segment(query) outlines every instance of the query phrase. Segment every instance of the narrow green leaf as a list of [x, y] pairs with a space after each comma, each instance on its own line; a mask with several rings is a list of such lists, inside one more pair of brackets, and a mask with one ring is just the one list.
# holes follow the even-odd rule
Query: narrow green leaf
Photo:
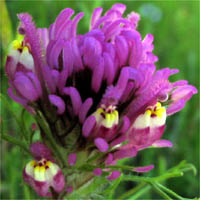
[[54, 138], [53, 137], [50, 129], [48, 125], [48, 124], [44, 118], [41, 114], [37, 113], [38, 114], [34, 115], [35, 119], [39, 124], [41, 128], [42, 128], [48, 139], [52, 147], [51, 150], [52, 148], [52, 150], [56, 155], [60, 162], [60, 163], [63, 167], [67, 165], [65, 164], [67, 163], [61, 152], [56, 143]]
[[0, 98], [10, 113], [16, 121], [18, 125], [19, 126], [21, 131], [20, 131], [22, 138], [25, 138], [28, 142], [28, 135], [25, 131], [24, 125], [20, 118], [18, 117], [17, 116], [8, 102], [6, 98], [3, 94], [0, 93]]
[[75, 199], [86, 196], [89, 197], [87, 196], [94, 193], [98, 193], [96, 192], [101, 189], [104, 184], [107, 183], [107, 179], [106, 178], [101, 176], [102, 177], [96, 177], [91, 181], [87, 183], [83, 186], [67, 196], [67, 199]]
[[162, 197], [167, 200], [172, 200], [168, 195], [159, 188], [156, 184], [150, 183], [149, 183], [155, 191], [156, 192]]
[[180, 200], [184, 200], [184, 198], [177, 194], [175, 192], [168, 188], [158, 183], [156, 183], [156, 185], [169, 194], [170, 194], [175, 197], [175, 198]]
[[11, 136], [3, 134], [1, 134], [1, 138], [13, 144], [20, 146], [23, 150], [29, 154], [30, 154], [29, 150], [26, 145], [26, 144], [22, 142], [19, 140], [18, 140], [15, 138]]
[[147, 184], [143, 182], [141, 183], [135, 187], [131, 189], [125, 193], [120, 196], [119, 199], [126, 199], [139, 191], [143, 189], [146, 185]]
[[[145, 187], [143, 188], [136, 193], [134, 195], [127, 199], [128, 200], [136, 200], [140, 198], [138, 197], [140, 197], [151, 189], [151, 186], [149, 185], [145, 185], [147, 186], [143, 186]], [[141, 197], [140, 199], [142, 199]]]

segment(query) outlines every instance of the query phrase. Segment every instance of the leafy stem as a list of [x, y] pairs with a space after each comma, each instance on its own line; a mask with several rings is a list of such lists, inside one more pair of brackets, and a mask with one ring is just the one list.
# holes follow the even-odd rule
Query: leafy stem
[[16, 138], [13, 137], [8, 135], [2, 134], [1, 133], [1, 138], [13, 144], [20, 146], [23, 150], [29, 154], [30, 154], [29, 150], [24, 142], [21, 141], [16, 139]]
[[0, 98], [3, 102], [6, 107], [9, 111], [17, 123], [20, 128], [21, 131], [20, 131], [22, 138], [25, 138], [26, 139], [26, 143], [27, 142], [29, 138], [28, 137], [28, 133], [27, 135], [26, 130], [23, 123], [19, 117], [17, 117], [17, 116], [11, 107], [6, 98], [3, 94], [0, 93]]
[[67, 164], [64, 163], [66, 163], [65, 159], [63, 157], [61, 152], [60, 151], [60, 150], [57, 145], [54, 138], [53, 137], [50, 129], [44, 118], [41, 115], [37, 114], [34, 116], [36, 120], [39, 124], [40, 126], [43, 130], [49, 141], [51, 146], [53, 147], [51, 148], [52, 150], [56, 155], [56, 156], [59, 160], [63, 167]]
[[156, 192], [165, 199], [168, 200], [172, 200], [172, 198], [171, 198], [164, 192], [154, 183], [149, 183], [155, 191]]

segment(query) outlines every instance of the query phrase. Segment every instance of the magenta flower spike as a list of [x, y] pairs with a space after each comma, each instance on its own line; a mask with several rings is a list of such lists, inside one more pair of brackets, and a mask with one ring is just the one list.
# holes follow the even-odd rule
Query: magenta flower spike
[[[23, 105], [35, 118], [41, 134], [41, 142], [32, 143], [32, 140], [27, 142], [30, 146], [30, 151], [35, 160], [28, 163], [23, 170], [24, 179], [40, 196], [51, 197], [55, 192], [58, 197], [62, 190], [70, 194], [95, 176], [106, 176], [108, 181], [116, 180], [122, 172], [110, 167], [116, 165], [119, 160], [126, 158], [132, 158], [137, 156], [139, 151], [151, 147], [173, 147], [172, 142], [162, 139], [166, 125], [167, 117], [183, 109], [189, 99], [197, 93], [197, 89], [184, 80], [173, 82], [169, 82], [169, 77], [177, 73], [177, 69], [164, 68], [157, 70], [156, 65], [158, 58], [153, 52], [154, 47], [153, 43], [154, 37], [149, 33], [143, 39], [137, 28], [140, 18], [139, 14], [133, 12], [124, 17], [126, 8], [124, 4], [116, 3], [104, 15], [102, 8], [96, 8], [91, 16], [90, 29], [86, 34], [77, 34], [77, 25], [85, 14], [81, 12], [74, 16], [74, 10], [67, 8], [61, 11], [53, 24], [46, 28], [36, 28], [31, 16], [26, 13], [19, 14], [20, 25], [18, 29], [20, 39], [13, 42], [7, 57], [6, 72], [9, 79], [8, 95], [15, 101]], [[132, 167], [131, 172], [147, 172], [155, 167], [151, 165], [143, 167]], [[84, 174], [78, 171], [85, 169]], [[68, 187], [64, 187], [66, 182]]]

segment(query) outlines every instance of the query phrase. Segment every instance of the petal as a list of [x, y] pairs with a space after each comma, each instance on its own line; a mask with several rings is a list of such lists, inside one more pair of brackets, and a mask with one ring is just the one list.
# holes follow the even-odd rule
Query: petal
[[73, 38], [71, 42], [72, 44], [72, 50], [74, 61], [74, 63], [75, 71], [79, 71], [79, 70], [83, 69], [83, 65], [81, 57], [80, 51], [77, 44], [76, 38], [74, 38], [74, 40]]
[[68, 158], [68, 162], [69, 166], [72, 166], [76, 164], [76, 162], [77, 158], [76, 153], [73, 153], [69, 154]]
[[138, 25], [138, 23], [140, 19], [140, 15], [138, 13], [132, 12], [129, 14], [128, 13], [128, 18], [131, 23], [133, 28], [136, 29]]
[[73, 188], [74, 187], [71, 186], [67, 187], [66, 191], [67, 193], [68, 194], [73, 192]]
[[17, 96], [13, 93], [13, 89], [12, 88], [8, 88], [8, 96], [15, 101], [20, 104], [25, 105], [29, 102], [25, 99], [21, 97]]
[[27, 76], [23, 75], [19, 75], [18, 77], [17, 75], [13, 82], [14, 85], [16, 89], [20, 94], [23, 97], [30, 101], [36, 101], [38, 99], [39, 95], [39, 93], [38, 93], [30, 79]]
[[125, 135], [123, 135], [119, 137], [112, 141], [110, 145], [112, 146], [116, 146], [116, 145], [120, 144], [126, 140], [127, 140], [127, 136]]
[[126, 40], [123, 36], [116, 36], [115, 40], [116, 52], [119, 58], [120, 62], [120, 66], [125, 65], [127, 62], [128, 55], [129, 51], [128, 44]]
[[94, 175], [97, 176], [101, 176], [102, 174], [102, 169], [100, 168], [95, 168], [93, 171]]
[[144, 173], [149, 171], [153, 169], [154, 167], [154, 165], [148, 165], [150, 166], [138, 167], [134, 167], [133, 171], [134, 170], [136, 172], [140, 173]]
[[34, 86], [37, 91], [39, 96], [41, 97], [42, 95], [42, 89], [39, 81], [37, 77], [34, 73], [30, 72], [28, 72], [27, 75], [31, 80], [33, 82]]
[[109, 85], [112, 84], [113, 81], [115, 76], [115, 72], [114, 63], [111, 57], [108, 53], [105, 53], [103, 54], [105, 66], [104, 71], [104, 76], [107, 80], [107, 84]]
[[130, 121], [128, 117], [126, 116], [123, 117], [123, 122], [122, 126], [120, 130], [120, 133], [123, 133], [121, 134], [126, 133], [130, 126]]
[[40, 142], [35, 142], [33, 143], [32, 143], [30, 147], [30, 151], [33, 156], [36, 160], [41, 160], [43, 158], [47, 158], [45, 159], [49, 160], [53, 161], [52, 157], [52, 153], [50, 149], [47, 146]]
[[165, 147], [173, 147], [172, 141], [171, 143], [169, 140], [159, 140], [155, 141], [152, 145], [153, 147], [157, 147], [159, 148], [162, 147], [160, 148]]
[[65, 43], [63, 49], [63, 68], [67, 70], [68, 74], [69, 77], [72, 74], [73, 70], [73, 66], [74, 60], [73, 56], [71, 43], [69, 41], [65, 41]]
[[81, 106], [79, 113], [79, 119], [81, 123], [83, 123], [88, 113], [88, 112], [90, 109], [93, 103], [93, 99], [91, 98], [87, 98], [83, 104]]
[[65, 185], [65, 179], [63, 174], [61, 170], [59, 170], [55, 176], [54, 175], [52, 185], [53, 188], [56, 192], [60, 192], [64, 189]]
[[69, 28], [70, 18], [73, 14], [74, 12], [75, 11], [70, 8], [65, 8], [67, 9], [62, 10], [56, 19], [55, 23], [50, 26], [49, 35], [50, 39], [52, 40], [56, 40], [60, 38], [61, 39], [66, 39], [67, 34], [64, 33], [66, 33], [66, 29], [70, 29], [71, 32], [71, 29]]
[[20, 55], [19, 60], [18, 62], [25, 66], [25, 68], [29, 70], [34, 71], [34, 61], [32, 56], [29, 52], [27, 48], [25, 51], [24, 49]]
[[37, 193], [39, 195], [43, 197], [51, 197], [51, 193], [49, 191], [48, 193], [49, 187], [50, 185], [46, 182], [45, 181], [41, 182], [40, 181], [36, 181], [29, 175], [25, 172], [25, 168], [23, 171], [23, 175], [24, 181], [34, 189]]
[[110, 181], [117, 179], [121, 174], [121, 172], [119, 171], [113, 171], [108, 177], [107, 175], [107, 179]]
[[124, 158], [128, 158], [135, 157], [137, 155], [137, 151], [135, 147], [132, 147], [132, 148], [120, 150], [115, 152], [113, 155], [114, 156], [114, 160], [119, 160]]
[[64, 41], [62, 40], [57, 40], [55, 44], [53, 46], [51, 50], [50, 55], [48, 62], [49, 66], [53, 69], [54, 68], [58, 69], [59, 67], [59, 56], [61, 52], [63, 47], [64, 47]]
[[43, 51], [46, 52], [46, 49], [49, 42], [49, 32], [47, 28], [38, 28], [37, 30], [40, 40], [41, 44], [42, 42]]
[[80, 20], [84, 15], [84, 14], [85, 13], [81, 12], [75, 16], [72, 23], [72, 28], [71, 33], [72, 31], [72, 38], [75, 37], [76, 37], [76, 35], [77, 25]]
[[92, 133], [91, 132], [95, 126], [96, 122], [96, 120], [95, 116], [91, 115], [85, 120], [85, 121], [82, 128], [82, 132], [84, 137], [90, 137], [88, 136]]
[[91, 86], [93, 90], [97, 93], [101, 87], [102, 79], [103, 81], [104, 69], [104, 59], [102, 58], [101, 57], [98, 63], [98, 65], [96, 65], [93, 71]]
[[17, 63], [19, 59], [20, 54], [19, 51], [15, 50], [11, 50], [9, 53], [9, 55], [7, 56], [5, 68], [6, 73], [9, 78], [13, 78], [14, 75], [16, 70], [17, 64]]
[[100, 152], [105, 152], [109, 149], [109, 145], [108, 144], [103, 138], [96, 138], [94, 141], [95, 145], [96, 145]]
[[43, 72], [43, 76], [48, 88], [50, 91], [50, 93], [55, 93], [56, 89], [56, 85], [55, 84], [52, 80], [53, 79], [52, 75], [51, 70], [48, 66], [44, 66], [42, 70]]
[[68, 71], [70, 70], [68, 68], [64, 68], [66, 69], [62, 70], [62, 72], [60, 72], [58, 83], [58, 88], [60, 93], [63, 94], [63, 88], [64, 88], [67, 81], [67, 79], [69, 75], [68, 73], [70, 73]]
[[125, 12], [126, 9], [126, 5], [124, 4], [119, 3], [115, 3], [112, 7], [111, 9], [114, 10], [118, 11], [121, 15]]
[[74, 115], [78, 115], [80, 107], [81, 107], [82, 103], [82, 102], [79, 92], [76, 88], [72, 87], [67, 87], [63, 89], [63, 93], [66, 95], [69, 95], [72, 103], [74, 114]]
[[47, 96], [49, 97], [49, 101], [52, 102], [50, 103], [57, 107], [57, 114], [61, 115], [62, 114], [65, 112], [65, 103], [62, 98], [56, 95], [52, 95], [54, 94]]
[[102, 8], [95, 8], [92, 15], [90, 25], [90, 29], [92, 29], [101, 15], [101, 14], [103, 10]]

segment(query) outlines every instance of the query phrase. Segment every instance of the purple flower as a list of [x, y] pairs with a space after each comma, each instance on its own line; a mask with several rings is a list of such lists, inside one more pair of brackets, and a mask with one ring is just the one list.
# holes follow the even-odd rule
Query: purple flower
[[[102, 16], [103, 8], [96, 8], [92, 14], [89, 31], [82, 35], [77, 34], [77, 26], [84, 14], [82, 12], [73, 17], [74, 11], [69, 8], [64, 9], [49, 28], [36, 28], [30, 15], [26, 13], [18, 15], [20, 22], [19, 33], [22, 37], [22, 41], [14, 41], [12, 49], [7, 58], [6, 69], [10, 86], [8, 93], [13, 100], [23, 105], [26, 109], [39, 111], [47, 120], [56, 142], [71, 152], [87, 151], [89, 155], [95, 152], [101, 152], [105, 155], [99, 162], [106, 166], [115, 164], [117, 160], [136, 156], [138, 151], [150, 146], [157, 147], [171, 147], [172, 145], [169, 141], [161, 140], [166, 124], [167, 117], [183, 109], [186, 103], [197, 91], [195, 87], [190, 85], [185, 81], [178, 81], [173, 83], [168, 80], [171, 75], [178, 73], [177, 69], [166, 68], [157, 70], [155, 64], [159, 58], [153, 54], [153, 35], [147, 34], [143, 39], [137, 28], [140, 17], [137, 13], [132, 12], [127, 17], [123, 17], [126, 7], [122, 4], [115, 4]], [[52, 161], [52, 165], [55, 169], [53, 175], [48, 176], [48, 181], [45, 177], [35, 180], [38, 175], [39, 171], [34, 172], [34, 166], [30, 163], [25, 171], [28, 182], [40, 194], [48, 196], [47, 190], [51, 185], [57, 192], [62, 188], [54, 188], [54, 177], [60, 173], [59, 167]], [[48, 162], [49, 156], [40, 144], [38, 156]], [[108, 176], [108, 180], [113, 180], [119, 176], [120, 172], [114, 171]], [[71, 154], [68, 161], [71, 166], [75, 164], [76, 160], [75, 154]], [[152, 166], [148, 168], [136, 168], [137, 171], [148, 171]], [[46, 165], [42, 161], [36, 161], [36, 167], [41, 162], [43, 167]], [[100, 174], [98, 167], [93, 173]], [[35, 181], [41, 181], [41, 187]], [[42, 175], [48, 174], [46, 169]], [[40, 191], [40, 187], [45, 191]]]

